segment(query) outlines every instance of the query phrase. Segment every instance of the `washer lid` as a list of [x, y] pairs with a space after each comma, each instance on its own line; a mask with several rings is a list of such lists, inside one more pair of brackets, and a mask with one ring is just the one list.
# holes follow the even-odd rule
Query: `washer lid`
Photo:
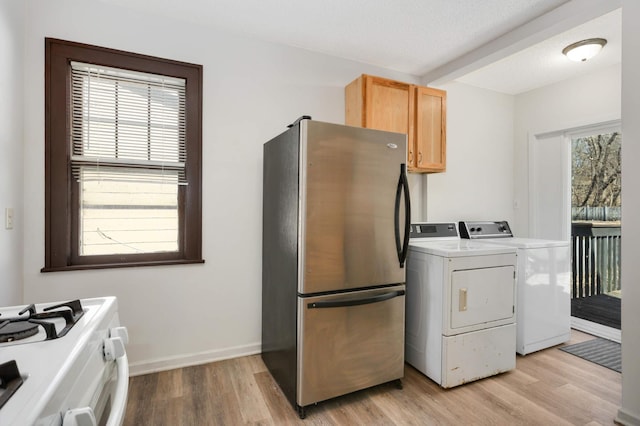
[[569, 247], [569, 241], [539, 239], [527, 238], [514, 237], [510, 238], [482, 239], [483, 243], [504, 245], [519, 248], [539, 248], [562, 247]]
[[476, 256], [506, 254], [512, 254], [516, 253], [516, 247], [503, 246], [496, 243], [486, 244], [488, 243], [473, 241], [456, 239], [458, 240], [443, 240], [437, 241], [411, 240], [409, 246], [411, 251], [444, 257], [455, 257]]

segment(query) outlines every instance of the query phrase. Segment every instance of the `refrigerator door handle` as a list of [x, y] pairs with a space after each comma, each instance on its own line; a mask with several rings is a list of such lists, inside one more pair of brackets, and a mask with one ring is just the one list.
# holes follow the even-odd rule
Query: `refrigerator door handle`
[[[403, 267], [407, 257], [409, 240], [411, 215], [410, 210], [410, 200], [409, 187], [406, 172], [406, 164], [402, 163], [401, 166], [400, 175], [396, 192], [394, 220], [395, 230], [395, 237], [396, 247], [401, 268]], [[400, 211], [400, 198], [404, 192], [405, 210], [404, 237], [402, 244], [400, 241], [399, 217]]]
[[396, 297], [402, 296], [405, 294], [405, 290], [396, 290], [374, 296], [357, 299], [349, 298], [351, 299], [341, 299], [308, 303], [307, 307], [308, 309], [329, 308], [346, 307], [377, 303], [392, 299]]

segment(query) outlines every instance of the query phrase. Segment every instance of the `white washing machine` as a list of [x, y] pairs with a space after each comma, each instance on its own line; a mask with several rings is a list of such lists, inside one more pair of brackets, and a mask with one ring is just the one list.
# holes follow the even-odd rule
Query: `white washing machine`
[[570, 291], [571, 255], [569, 242], [563, 241], [522, 238], [514, 238], [507, 221], [463, 221], [459, 223], [461, 237], [487, 243], [512, 246], [517, 249], [518, 263], [517, 302], [516, 308], [517, 316], [516, 351], [523, 355], [566, 342], [570, 339]]
[[516, 252], [515, 248], [460, 239], [456, 223], [416, 223], [411, 225], [411, 231], [407, 263], [406, 296], [405, 361], [417, 369], [444, 388], [449, 388], [515, 368], [515, 357], [516, 331], [515, 318]]

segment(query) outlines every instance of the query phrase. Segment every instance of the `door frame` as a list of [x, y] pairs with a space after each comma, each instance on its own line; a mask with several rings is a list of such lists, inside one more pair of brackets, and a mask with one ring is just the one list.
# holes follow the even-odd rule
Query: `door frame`
[[[562, 224], [562, 234], [571, 244], [571, 140], [578, 137], [587, 136], [598, 133], [603, 133], [622, 130], [621, 119], [612, 119], [591, 124], [572, 127], [561, 130], [542, 132], [533, 132], [529, 133], [528, 160], [528, 200], [529, 236], [535, 239], [538, 235], [539, 218], [535, 215], [534, 205], [539, 189], [536, 184], [538, 166], [535, 143], [552, 138], [558, 138], [558, 143], [562, 143], [562, 159], [561, 163], [563, 168], [561, 172], [562, 180], [563, 216], [566, 220]], [[621, 343], [621, 330], [620, 330], [571, 316], [571, 327], [584, 332]]]

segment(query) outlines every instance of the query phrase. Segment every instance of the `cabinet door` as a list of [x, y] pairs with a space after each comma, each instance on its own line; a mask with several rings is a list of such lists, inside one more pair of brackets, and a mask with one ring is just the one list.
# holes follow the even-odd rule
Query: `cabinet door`
[[446, 165], [446, 92], [441, 90], [424, 87], [415, 87], [415, 109], [416, 113], [415, 118], [415, 159], [414, 170], [424, 172], [440, 172], [445, 171]]
[[408, 134], [408, 165], [412, 165], [414, 161], [414, 145], [413, 141], [414, 127], [412, 111], [414, 100], [412, 93], [413, 86], [409, 84], [366, 75], [365, 84], [365, 110], [363, 127]]

